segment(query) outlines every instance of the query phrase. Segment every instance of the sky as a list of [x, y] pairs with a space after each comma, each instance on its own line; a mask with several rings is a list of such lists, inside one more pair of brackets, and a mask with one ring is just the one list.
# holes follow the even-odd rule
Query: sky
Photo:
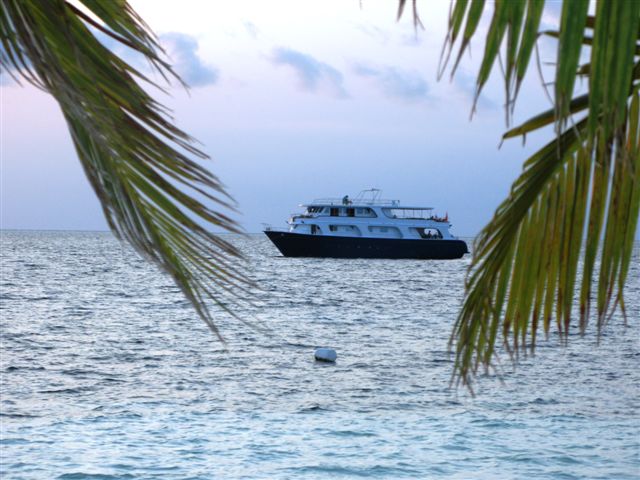
[[[234, 216], [248, 233], [259, 232], [264, 224], [281, 227], [298, 205], [320, 197], [355, 196], [361, 190], [373, 187], [382, 189], [384, 198], [399, 199], [405, 204], [433, 206], [439, 214], [448, 213], [456, 236], [473, 236], [488, 222], [522, 168], [523, 161], [552, 137], [549, 131], [528, 136], [525, 146], [520, 139], [506, 141], [499, 149], [502, 133], [507, 129], [504, 110], [504, 85], [499, 71], [495, 71], [479, 100], [475, 114], [470, 120], [475, 82], [491, 11], [487, 10], [474, 41], [452, 80], [448, 73], [438, 81], [438, 65], [448, 22], [449, 1], [437, 0], [417, 2], [425, 30], [414, 29], [410, 10], [396, 22], [397, 3], [389, 0], [253, 1], [232, 2], [193, 0], [172, 1], [132, 0], [131, 4], [158, 36], [176, 70], [191, 87], [188, 92], [179, 85], [170, 85], [168, 96], [157, 92], [155, 97], [172, 110], [177, 125], [199, 140], [213, 160], [208, 164], [238, 203], [240, 213]], [[59, 108], [51, 97], [31, 86], [17, 85], [4, 72], [0, 77], [0, 227], [12, 229], [107, 230], [101, 209], [82, 171]], [[521, 90], [512, 123], [516, 124], [551, 107], [534, 64]], [[556, 27], [560, 5], [552, 3], [544, 12], [543, 27]], [[552, 63], [556, 47], [550, 38], [540, 43], [540, 59]], [[109, 45], [137, 67], [146, 68], [142, 60], [116, 46]], [[552, 72], [547, 66], [542, 72], [549, 82]]]

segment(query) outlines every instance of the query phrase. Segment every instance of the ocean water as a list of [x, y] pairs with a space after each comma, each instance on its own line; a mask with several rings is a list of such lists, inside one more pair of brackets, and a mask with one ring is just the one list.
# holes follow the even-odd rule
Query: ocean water
[[[572, 333], [569, 346], [563, 349], [554, 335], [539, 345], [535, 359], [523, 358], [515, 371], [506, 357], [501, 360], [503, 375], [479, 378], [476, 397], [449, 387], [452, 365], [446, 343], [463, 295], [462, 284], [469, 258], [453, 261], [286, 259], [264, 237], [234, 238], [250, 258], [252, 274], [263, 289], [256, 295], [260, 308], [238, 312], [269, 330], [265, 333], [220, 315], [219, 325], [227, 342], [226, 349], [194, 314], [172, 282], [106, 233], [20, 232], [1, 232], [1, 315], [0, 478], [5, 479], [177, 479], [244, 478], [289, 479], [364, 478], [450, 478], [623, 479], [640, 478], [640, 251], [636, 247], [626, 291], [629, 325], [616, 315], [598, 347], [593, 325], [585, 337]], [[331, 346], [339, 352], [337, 364], [315, 363], [312, 354], [315, 346]]]

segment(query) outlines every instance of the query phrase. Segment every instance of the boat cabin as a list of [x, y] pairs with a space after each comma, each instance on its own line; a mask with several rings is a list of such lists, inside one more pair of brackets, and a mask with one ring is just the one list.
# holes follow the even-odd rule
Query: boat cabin
[[288, 223], [290, 232], [303, 234], [332, 236], [434, 240], [455, 239], [449, 232], [450, 226], [447, 215], [441, 217], [434, 215], [432, 207], [404, 206], [397, 200], [386, 200], [379, 198], [379, 190], [372, 189], [362, 192], [352, 201], [348, 197], [319, 199], [307, 204], [301, 205], [305, 211], [300, 214], [292, 214]]

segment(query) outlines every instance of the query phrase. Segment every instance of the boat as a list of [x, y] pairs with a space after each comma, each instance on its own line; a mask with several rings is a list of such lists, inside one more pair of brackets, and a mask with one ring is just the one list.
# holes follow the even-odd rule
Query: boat
[[279, 230], [266, 226], [264, 233], [285, 257], [373, 258], [398, 259], [458, 259], [468, 252], [467, 244], [451, 234], [448, 214], [441, 217], [434, 215], [432, 207], [404, 206], [397, 200], [385, 200], [381, 198], [382, 192], [378, 188], [361, 191], [352, 201], [349, 197], [317, 199], [310, 203], [300, 205], [305, 211], [290, 215], [287, 230]]

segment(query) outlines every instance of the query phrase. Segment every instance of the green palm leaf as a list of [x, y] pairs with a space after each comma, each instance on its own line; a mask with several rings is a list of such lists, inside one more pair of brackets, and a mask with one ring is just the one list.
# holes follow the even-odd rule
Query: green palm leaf
[[97, 29], [145, 56], [156, 70], [166, 77], [178, 78], [160, 55], [161, 48], [146, 26], [124, 0], [110, 1], [80, 0], [81, 8], [63, 0], [3, 0], [0, 14], [1, 62], [4, 69], [15, 69], [22, 78], [51, 93], [59, 103], [84, 170], [101, 203], [111, 230], [170, 275], [210, 328], [219, 333], [207, 306], [211, 301], [228, 312], [230, 303], [242, 297], [250, 283], [235, 260], [241, 254], [232, 244], [207, 230], [213, 226], [236, 234], [241, 230], [220, 208], [234, 210], [233, 202], [218, 179], [198, 162], [208, 156], [195, 147], [193, 139], [172, 124], [163, 108], [137, 83], [136, 79], [148, 80], [140, 73], [102, 45], [88, 27]]
[[[534, 353], [539, 327], [548, 335], [552, 323], [566, 342], [571, 324], [574, 290], [579, 286], [579, 328], [584, 333], [595, 300], [598, 334], [619, 305], [626, 317], [623, 295], [640, 208], [640, 135], [638, 130], [640, 95], [640, 3], [623, 0], [599, 1], [594, 16], [587, 15], [589, 2], [582, 0], [564, 1], [558, 31], [539, 32], [544, 0], [495, 1], [484, 53], [477, 79], [476, 100], [486, 83], [497, 58], [503, 55], [507, 115], [510, 115], [538, 36], [547, 35], [558, 40], [554, 107], [504, 134], [503, 139], [517, 137], [551, 124], [556, 126], [556, 138], [525, 162], [523, 172], [513, 185], [510, 195], [497, 210], [493, 219], [478, 236], [466, 284], [466, 298], [450, 340], [456, 352], [455, 380], [469, 386], [478, 368], [490, 369], [499, 340], [515, 359], [521, 351]], [[453, 75], [480, 22], [485, 6], [483, 0], [457, 0], [451, 10], [448, 33], [443, 51], [441, 71], [449, 60], [455, 45], [459, 44]], [[576, 75], [588, 76], [590, 92], [573, 98]], [[588, 49], [590, 63], [578, 65], [584, 49]], [[592, 286], [597, 275], [597, 290], [594, 295]]]
[[[559, 32], [544, 32], [558, 39], [554, 108], [505, 133], [504, 139], [524, 135], [554, 122], [558, 136], [525, 162], [523, 172], [513, 185], [510, 195], [497, 210], [494, 217], [477, 238], [466, 285], [466, 298], [452, 335], [451, 343], [456, 353], [455, 380], [469, 386], [479, 367], [489, 370], [499, 341], [516, 359], [520, 351], [533, 353], [540, 326], [547, 335], [553, 325], [566, 342], [574, 313], [572, 309], [574, 291], [579, 285], [580, 311], [578, 315], [581, 332], [585, 331], [594, 301], [599, 333], [618, 305], [624, 314], [624, 290], [640, 208], [640, 146], [638, 129], [640, 76], [640, 2], [617, 0], [597, 2], [595, 17], [587, 16], [588, 0], [563, 2]], [[496, 1], [477, 82], [477, 96], [482, 91], [498, 55], [504, 55], [505, 89], [509, 114], [530, 61], [531, 53], [539, 32], [543, 2], [539, 0], [523, 2]], [[460, 41], [458, 60], [467, 47], [482, 14], [467, 7], [467, 1], [458, 0], [452, 10], [445, 52], [451, 52], [464, 25], [465, 34]], [[588, 75], [589, 93], [573, 98], [576, 75]], [[588, 49], [590, 64], [578, 65], [583, 49]], [[597, 293], [591, 290], [597, 275]]]

